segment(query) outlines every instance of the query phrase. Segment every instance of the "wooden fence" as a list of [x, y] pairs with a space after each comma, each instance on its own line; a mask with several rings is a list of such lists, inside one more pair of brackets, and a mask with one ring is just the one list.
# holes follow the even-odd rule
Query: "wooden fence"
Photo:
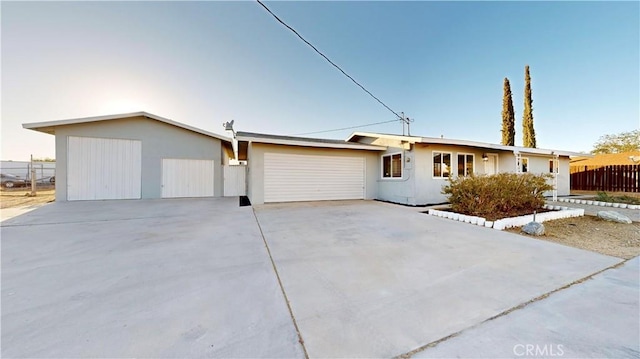
[[618, 192], [640, 192], [640, 165], [613, 165], [604, 167], [592, 166], [571, 166], [570, 171], [570, 186], [571, 190], [601, 191]]

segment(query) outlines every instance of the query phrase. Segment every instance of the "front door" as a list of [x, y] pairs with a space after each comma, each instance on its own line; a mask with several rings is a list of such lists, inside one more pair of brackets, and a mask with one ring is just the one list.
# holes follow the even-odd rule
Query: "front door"
[[488, 158], [485, 162], [484, 164], [485, 170], [485, 174], [490, 175], [497, 174], [498, 172], [498, 156], [494, 154], [488, 154]]

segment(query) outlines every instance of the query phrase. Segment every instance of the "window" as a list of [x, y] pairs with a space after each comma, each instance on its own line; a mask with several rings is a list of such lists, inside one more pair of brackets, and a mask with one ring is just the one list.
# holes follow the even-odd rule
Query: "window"
[[521, 172], [524, 173], [528, 172], [529, 166], [529, 159], [525, 157], [522, 157], [520, 163], [521, 161]]
[[473, 175], [474, 171], [474, 154], [458, 154], [458, 176], [469, 176]]
[[549, 173], [558, 173], [559, 171], [559, 165], [558, 161], [554, 160], [555, 159], [550, 159], [549, 162]]
[[451, 153], [439, 152], [433, 151], [433, 178], [445, 178], [449, 177], [450, 173], [451, 165]]
[[391, 154], [382, 156], [383, 168], [383, 178], [402, 178], [402, 156], [401, 152], [396, 154]]

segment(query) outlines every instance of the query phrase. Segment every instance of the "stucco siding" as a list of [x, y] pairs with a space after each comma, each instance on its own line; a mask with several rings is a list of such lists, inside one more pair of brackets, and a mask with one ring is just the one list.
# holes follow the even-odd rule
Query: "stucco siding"
[[[432, 144], [414, 144], [409, 151], [398, 148], [389, 148], [384, 154], [403, 152], [403, 179], [381, 179], [381, 173], [377, 173], [378, 189], [378, 199], [398, 203], [410, 205], [423, 205], [447, 202], [447, 198], [442, 192], [443, 187], [448, 184], [448, 179], [433, 177], [433, 152], [451, 153], [451, 166], [450, 173], [454, 176], [458, 176], [458, 154], [472, 154], [474, 159], [474, 174], [479, 175], [487, 174], [486, 163], [482, 159], [483, 153], [498, 155], [498, 172], [516, 172], [516, 158], [512, 151], [486, 150], [474, 147]], [[560, 157], [560, 172], [558, 176], [558, 195], [569, 195], [569, 161], [568, 157]], [[552, 156], [528, 155], [522, 156], [529, 158], [529, 172], [538, 174], [549, 173], [549, 161]], [[410, 162], [405, 161], [410, 157]]]
[[222, 144], [220, 140], [143, 117], [114, 120], [59, 126], [55, 129], [57, 158], [56, 195], [56, 201], [67, 201], [67, 136], [142, 140], [141, 196], [143, 199], [152, 198], [161, 198], [162, 192], [162, 158], [213, 160], [215, 165], [214, 172], [214, 196], [223, 196]]
[[377, 194], [376, 179], [376, 175], [379, 171], [379, 167], [378, 163], [379, 157], [377, 152], [362, 150], [334, 149], [295, 146], [254, 143], [250, 143], [247, 150], [248, 156], [248, 189], [247, 193], [252, 205], [264, 204], [264, 153], [277, 153], [307, 155], [330, 156], [338, 156], [349, 157], [360, 156], [365, 159], [365, 190], [364, 195], [365, 199], [375, 199]]
[[[378, 170], [375, 176], [377, 183], [377, 199], [390, 202], [411, 205], [415, 205], [415, 199], [416, 183], [415, 179], [416, 173], [415, 151], [411, 150], [405, 150], [402, 148], [393, 148], [393, 147], [382, 153], [377, 154]], [[382, 159], [384, 155], [398, 154], [399, 152], [402, 156], [402, 178], [383, 178], [382, 169]]]

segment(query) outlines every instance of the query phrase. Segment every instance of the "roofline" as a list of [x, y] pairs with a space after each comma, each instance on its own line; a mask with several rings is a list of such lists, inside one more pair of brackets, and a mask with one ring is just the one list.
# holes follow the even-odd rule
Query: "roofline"
[[361, 144], [350, 142], [339, 143], [333, 142], [327, 142], [313, 141], [312, 139], [298, 138], [292, 137], [291, 139], [275, 138], [267, 138], [256, 136], [249, 136], [238, 134], [236, 138], [238, 141], [268, 144], [287, 145], [293, 146], [312, 147], [327, 148], [350, 149], [382, 151], [386, 150], [386, 147], [371, 145]]
[[224, 136], [207, 131], [185, 124], [165, 118], [142, 111], [138, 112], [99, 116], [60, 120], [43, 122], [31, 123], [26, 123], [22, 124], [23, 128], [48, 133], [48, 132], [41, 130], [45, 128], [86, 123], [130, 118], [139, 117], [145, 117], [197, 133], [231, 143], [231, 139]]
[[407, 141], [411, 143], [439, 144], [448, 145], [455, 145], [497, 150], [514, 152], [514, 153], [521, 153], [539, 155], [555, 155], [572, 157], [581, 156], [590, 156], [585, 154], [576, 152], [560, 150], [532, 148], [517, 146], [511, 146], [473, 141], [444, 138], [424, 137], [409, 136], [382, 134], [362, 132], [354, 132], [346, 141], [350, 141], [357, 136], [395, 139], [401, 141]]
[[386, 138], [412, 142], [413, 143], [422, 141], [422, 137], [411, 136], [397, 135], [387, 134], [383, 134], [364, 132], [353, 132], [345, 141], [349, 142], [356, 136]]

